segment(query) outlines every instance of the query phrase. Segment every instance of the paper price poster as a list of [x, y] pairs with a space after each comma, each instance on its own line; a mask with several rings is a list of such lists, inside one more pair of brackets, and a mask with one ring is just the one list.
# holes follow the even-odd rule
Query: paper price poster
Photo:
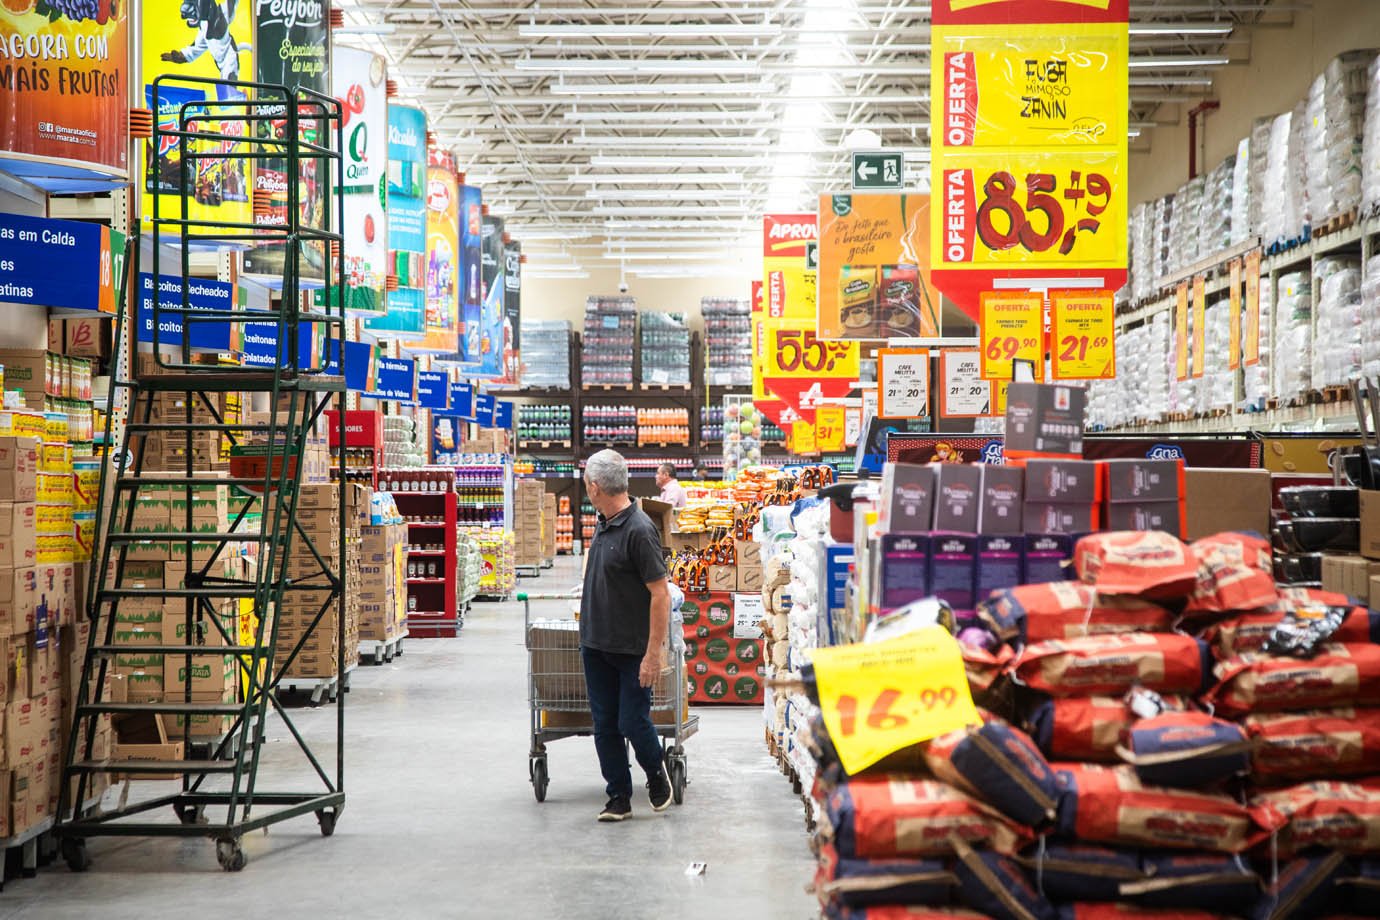
[[1066, 290], [1049, 292], [1051, 304], [1052, 336], [1050, 352], [1052, 378], [1058, 380], [1081, 379], [1114, 379], [1116, 375], [1115, 306], [1113, 292], [1107, 291]]
[[879, 415], [884, 418], [924, 418], [929, 416], [929, 380], [930, 354], [928, 349], [880, 349], [877, 354], [879, 405]]
[[1043, 379], [1044, 353], [1044, 309], [1042, 296], [1037, 293], [984, 292], [980, 300], [979, 337], [981, 352], [981, 377], [991, 380], [1012, 380], [1014, 360], [1030, 361], [1035, 365], [1036, 379]]
[[934, 337], [941, 333], [942, 301], [930, 280], [929, 195], [860, 194], [819, 196], [818, 328], [821, 339], [876, 339]]
[[128, 171], [128, 3], [121, 0], [94, 0], [73, 4], [49, 0], [9, 0], [0, 7], [0, 41], [6, 51], [0, 81], [0, 150], [21, 158], [40, 157], [68, 160], [121, 176]]
[[1242, 354], [1242, 280], [1243, 268], [1241, 259], [1233, 259], [1229, 266], [1229, 368], [1235, 370], [1240, 367]]
[[427, 182], [426, 134], [427, 126], [426, 115], [418, 108], [391, 104], [388, 111], [387, 232], [390, 248], [389, 273], [397, 276], [398, 289], [386, 293], [387, 314], [366, 321], [366, 332], [388, 338], [424, 335], [425, 259], [427, 240], [426, 186]]
[[1245, 285], [1243, 362], [1247, 367], [1259, 364], [1260, 350], [1261, 317], [1260, 313], [1261, 251], [1257, 249], [1247, 253], [1245, 268]]
[[382, 57], [360, 49], [341, 47], [334, 49], [332, 67], [332, 91], [342, 106], [345, 163], [344, 212], [339, 223], [345, 238], [344, 264], [345, 308], [353, 314], [378, 315], [384, 313], [388, 254], [387, 196], [388, 101], [386, 91], [386, 66]]
[[940, 354], [940, 384], [942, 388], [941, 415], [950, 418], [982, 417], [991, 414], [992, 394], [992, 383], [981, 378], [981, 358], [979, 350], [943, 349]]
[[1205, 278], [1197, 275], [1193, 280], [1192, 323], [1192, 377], [1197, 378], [1203, 377], [1205, 360], [1206, 304]]
[[812, 333], [816, 313], [815, 302], [816, 272], [809, 259], [811, 245], [817, 241], [817, 215], [806, 213], [768, 214], [763, 216], [763, 277], [759, 310], [754, 308], [752, 323], [753, 367], [753, 395], [755, 407], [783, 431], [790, 431], [800, 411], [766, 384], [766, 368], [772, 354], [778, 328], [788, 322], [794, 323], [790, 329], [801, 331], [808, 327]]
[[[227, 136], [246, 136], [246, 125], [228, 118], [243, 115], [243, 108], [217, 105], [218, 100], [233, 103], [244, 99], [244, 93], [221, 86], [210, 92], [205, 86], [165, 81], [155, 89], [154, 80], [159, 77], [194, 77], [235, 81], [255, 79], [253, 7], [249, 0], [221, 0], [189, 10], [195, 15], [184, 17], [181, 0], [146, 0], [141, 11], [142, 74], [145, 100], [161, 130], [179, 131], [179, 115], [184, 105], [192, 105], [185, 112], [200, 131]], [[188, 214], [181, 215], [181, 155], [177, 138], [162, 136], [144, 142], [144, 215], [154, 215], [153, 195], [159, 195], [159, 217], [250, 223], [253, 178], [247, 159], [198, 158], [191, 167], [192, 186]], [[188, 145], [197, 153], [248, 152], [247, 148], [230, 141], [213, 141]]]

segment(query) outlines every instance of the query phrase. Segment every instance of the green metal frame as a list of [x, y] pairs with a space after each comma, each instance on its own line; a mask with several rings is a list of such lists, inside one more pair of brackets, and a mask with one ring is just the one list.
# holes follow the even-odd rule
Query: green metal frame
[[[91, 835], [213, 837], [222, 866], [235, 871], [245, 864], [239, 841], [245, 832], [313, 812], [328, 836], [344, 806], [344, 694], [337, 695], [336, 758], [334, 777], [323, 766], [277, 697], [280, 683], [333, 604], [336, 609], [336, 679], [345, 681], [345, 573], [347, 484], [342, 465], [336, 479], [340, 512], [336, 558], [322, 553], [296, 519], [306, 439], [333, 399], [339, 404], [339, 434], [344, 440], [344, 237], [329, 226], [343, 212], [342, 113], [338, 101], [313, 91], [261, 84], [163, 77], [154, 81], [154, 107], [165, 84], [191, 85], [221, 99], [181, 105], [175, 130], [155, 124], [152, 145], [173, 138], [181, 152], [180, 217], [163, 217], [159, 195], [153, 196], [152, 273], [158, 289], [165, 236], [175, 236], [180, 252], [181, 304], [165, 303], [157, 290], [152, 293], [153, 342], [158, 374], [113, 382], [131, 395], [120, 458], [129, 468], [102, 467], [101, 496], [115, 496], [110, 512], [98, 507], [99, 564], [90, 571], [87, 613], [91, 626], [68, 744], [56, 826], [66, 859], [75, 870], [86, 867], [85, 839]], [[190, 219], [191, 163], [206, 157], [284, 162], [293, 178], [311, 161], [328, 205], [322, 227], [303, 226], [298, 181], [289, 181], [285, 226]], [[286, 252], [279, 309], [210, 311], [193, 309], [190, 290], [192, 251], [205, 243], [236, 244], [243, 242], [282, 244]], [[237, 703], [195, 702], [188, 679], [182, 701], [116, 702], [102, 699], [112, 660], [121, 651], [183, 658], [190, 670], [193, 656], [233, 655], [245, 692]], [[92, 760], [100, 716], [146, 714], [235, 716], [232, 727], [204, 760], [116, 763]], [[183, 588], [130, 587], [125, 580], [130, 545], [151, 536], [134, 532], [135, 500], [141, 489], [181, 489], [187, 498], [183, 531], [157, 536], [185, 548], [186, 580]], [[193, 361], [192, 330], [202, 323], [270, 323], [278, 328], [278, 362], [272, 369], [210, 366]], [[320, 789], [299, 792], [260, 791], [256, 784], [269, 709], [278, 715], [320, 781]], [[90, 817], [78, 812], [94, 773], [180, 773], [181, 791]], [[219, 433], [235, 444], [252, 432], [266, 440], [263, 477], [197, 478], [191, 433]], [[121, 600], [161, 598], [168, 617], [180, 599], [187, 645], [117, 645], [113, 639]], [[198, 488], [213, 484], [239, 487], [250, 496], [223, 533], [196, 533], [192, 497]], [[289, 592], [326, 591], [326, 599], [297, 643], [277, 661], [278, 612]], [[272, 404], [267, 425], [227, 423], [206, 394], [235, 391], [267, 394]], [[185, 473], [143, 478], [148, 435], [187, 434]], [[215, 601], [251, 598], [259, 616], [252, 646], [226, 631]], [[309, 246], [322, 247], [326, 295], [319, 310], [303, 310], [301, 260]], [[230, 542], [258, 545], [258, 564], [252, 580], [211, 574]], [[181, 423], [151, 419], [157, 395], [168, 392], [185, 394], [185, 418]], [[115, 341], [119, 343], [129, 319], [129, 272], [139, 272], [138, 231], [134, 257], [127, 260]], [[304, 322], [324, 328], [324, 350], [300, 361], [299, 335]], [[305, 577], [289, 577], [295, 535], [321, 570]], [[328, 127], [333, 147], [301, 141], [303, 121]], [[171, 804], [180, 823], [127, 820]], [[245, 136], [199, 130], [211, 120], [245, 124]], [[164, 320], [180, 323], [183, 339], [170, 347], [161, 340]], [[207, 562], [195, 564], [194, 543], [217, 543]], [[205, 789], [210, 776], [229, 776], [229, 789]], [[225, 807], [224, 820], [210, 823], [203, 814], [207, 807]], [[259, 532], [240, 530], [258, 506]], [[182, 737], [190, 758], [191, 720], [184, 720]], [[196, 402], [205, 405], [213, 422], [197, 421]], [[106, 443], [112, 443], [113, 412], [107, 414]], [[208, 151], [206, 143], [230, 146]]]

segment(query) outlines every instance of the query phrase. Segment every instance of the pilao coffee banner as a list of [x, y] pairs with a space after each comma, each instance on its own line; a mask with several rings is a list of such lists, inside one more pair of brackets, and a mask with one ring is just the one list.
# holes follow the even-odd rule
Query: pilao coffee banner
[[70, 161], [111, 173], [126, 174], [128, 169], [127, 81], [128, 77], [128, 0], [4, 0], [0, 5], [0, 150], [24, 158], [40, 158]]

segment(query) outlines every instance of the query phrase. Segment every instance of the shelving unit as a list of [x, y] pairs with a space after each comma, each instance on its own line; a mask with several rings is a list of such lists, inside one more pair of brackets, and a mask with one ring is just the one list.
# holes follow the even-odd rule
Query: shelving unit
[[[457, 515], [456, 494], [452, 486], [450, 490], [442, 492], [420, 492], [396, 491], [392, 493], [400, 513], [408, 520], [409, 546], [444, 545], [442, 550], [408, 550], [406, 565], [437, 563], [436, 572], [455, 573], [457, 566]], [[431, 638], [454, 637], [460, 627], [461, 616], [457, 600], [455, 579], [444, 576], [418, 577], [409, 575], [406, 579], [407, 593], [407, 632], [410, 637]]]
[[[382, 415], [374, 410], [347, 410], [345, 414], [345, 443], [346, 461], [343, 465], [347, 480], [362, 482], [374, 489], [378, 489], [378, 472], [385, 464], [382, 435]], [[330, 427], [329, 446], [333, 457], [340, 453], [338, 412], [330, 409], [328, 416]], [[362, 464], [351, 467], [348, 461], [351, 457], [362, 458]]]

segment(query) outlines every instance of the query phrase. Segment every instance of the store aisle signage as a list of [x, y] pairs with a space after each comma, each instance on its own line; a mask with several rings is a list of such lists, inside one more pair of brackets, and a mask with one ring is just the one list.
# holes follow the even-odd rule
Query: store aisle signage
[[[344, 374], [346, 390], [359, 393], [372, 393], [375, 389], [376, 367], [374, 346], [364, 342], [344, 341]], [[325, 358], [323, 372], [327, 374], [336, 375], [341, 374], [341, 340], [331, 339], [324, 343]]]
[[1050, 292], [1051, 335], [1050, 358], [1052, 379], [1057, 380], [1090, 379], [1114, 379], [1116, 375], [1115, 303], [1112, 291], [1057, 290]]
[[[154, 298], [163, 309], [222, 311], [234, 310], [236, 290], [232, 284], [206, 279], [190, 279], [184, 297], [183, 278], [170, 275], [159, 275], [156, 286], [153, 274], [141, 273], [139, 277], [138, 322], [138, 342], [165, 347], [180, 347], [183, 343], [184, 323], [181, 315], [161, 313], [158, 327], [155, 331]], [[228, 322], [194, 321], [190, 322], [190, 347], [197, 351], [227, 352], [231, 350], [231, 327]]]
[[908, 418], [924, 418], [929, 416], [930, 364], [930, 352], [926, 349], [897, 348], [885, 349], [877, 351], [877, 368], [880, 417], [891, 419]]
[[72, 161], [123, 174], [128, 168], [128, 36], [130, 3], [113, 0], [93, 0], [84, 4], [23, 0], [0, 7], [0, 58], [5, 66], [0, 69], [0, 151], [19, 155]]
[[932, 338], [941, 334], [941, 299], [930, 278], [930, 199], [929, 195], [871, 194], [867, 195], [820, 195], [819, 205], [818, 331], [823, 339], [853, 339]]
[[387, 177], [388, 112], [386, 63], [381, 56], [359, 49], [341, 46], [332, 50], [332, 91], [342, 106], [344, 148], [343, 227], [344, 238], [345, 304], [347, 311], [359, 315], [378, 315], [385, 312], [386, 279], [388, 272]]
[[975, 349], [944, 349], [940, 355], [940, 377], [942, 392], [940, 415], [949, 418], [962, 418], [983, 417], [991, 414], [993, 384], [989, 381], [982, 379], [981, 352]]
[[[278, 351], [278, 323], [268, 321], [260, 323], [247, 323], [237, 324], [232, 332], [238, 339], [238, 350], [242, 365], [254, 367], [274, 367], [281, 363]], [[313, 353], [320, 347], [321, 343], [312, 325], [304, 323], [298, 340], [299, 366], [307, 368], [318, 366], [321, 362], [321, 355]]]
[[466, 329], [469, 352], [476, 363], [468, 375], [487, 379], [500, 378], [503, 373], [504, 323], [506, 307], [506, 276], [504, 268], [504, 219], [491, 215], [483, 215], [481, 221], [481, 272], [483, 283], [483, 293], [478, 327]]
[[390, 248], [389, 273], [397, 277], [397, 289], [386, 293], [387, 314], [366, 321], [366, 330], [372, 334], [390, 337], [408, 337], [424, 335], [425, 259], [427, 236], [426, 185], [426, 115], [418, 108], [391, 104], [388, 109], [388, 157], [386, 207], [387, 233]]
[[452, 383], [450, 387], [449, 403], [451, 412], [458, 417], [473, 421], [475, 410], [475, 393], [473, 385], [469, 383]]
[[417, 372], [416, 379], [417, 405], [422, 408], [439, 411], [445, 411], [450, 408], [448, 399], [449, 393], [449, 382], [447, 376], [444, 372], [424, 372]]
[[779, 398], [801, 418], [813, 423], [815, 410], [825, 402], [844, 398], [853, 390], [860, 373], [860, 350], [858, 342], [823, 341], [817, 337], [809, 320], [783, 320], [769, 325], [765, 352], [762, 356], [764, 384], [771, 393]]
[[0, 301], [45, 306], [53, 308], [89, 310], [112, 314], [115, 310], [116, 289], [122, 271], [125, 248], [124, 235], [94, 223], [44, 219], [11, 214], [0, 214]]
[[459, 330], [458, 359], [464, 365], [475, 365], [479, 361], [477, 341], [481, 322], [484, 296], [482, 219], [483, 201], [482, 190], [474, 186], [462, 185], [461, 190], [460, 228], [462, 255], [461, 321]]
[[896, 152], [872, 151], [874, 152], [853, 152], [850, 178], [853, 191], [901, 191], [904, 187], [904, 154]]
[[517, 385], [520, 381], [520, 352], [522, 256], [520, 243], [512, 241], [505, 244], [503, 252], [504, 264], [504, 317], [502, 326], [503, 342], [503, 378], [505, 382]]
[[495, 426], [495, 418], [496, 402], [495, 397], [489, 394], [477, 394], [474, 403], [474, 421], [480, 428], [491, 428]]
[[1051, 279], [1091, 278], [1099, 288], [1115, 290], [1125, 283], [1127, 259], [1128, 0], [1053, 0], [1019, 5], [995, 0], [936, 0], [932, 5], [932, 86], [938, 90], [931, 111], [932, 165], [931, 190], [938, 198], [931, 217], [933, 279], [942, 291], [973, 317], [979, 312], [981, 291], [993, 289], [997, 278], [1029, 279], [1047, 288]]
[[981, 721], [971, 696], [958, 643], [943, 626], [929, 626], [884, 642], [819, 648], [812, 657], [821, 713], [845, 771], [854, 775], [892, 753], [949, 732]]
[[453, 156], [449, 152], [433, 147], [428, 152], [425, 193], [426, 223], [426, 250], [424, 316], [424, 337], [420, 340], [407, 342], [402, 346], [413, 353], [452, 355], [459, 348], [461, 250], [460, 235], [460, 193]]
[[415, 361], [408, 359], [400, 359], [378, 356], [375, 360], [376, 366], [373, 389], [364, 395], [372, 398], [413, 404], [415, 400], [415, 380], [416, 376]]
[[809, 247], [817, 238], [817, 215], [800, 213], [796, 214], [768, 214], [763, 217], [763, 278], [752, 316], [753, 370], [753, 399], [755, 407], [782, 430], [789, 432], [801, 413], [766, 384], [767, 357], [776, 329], [783, 326], [801, 333], [814, 332], [816, 273], [808, 261]]
[[1176, 378], [1181, 381], [1187, 379], [1189, 363], [1188, 354], [1188, 282], [1181, 282], [1176, 286], [1174, 323]]
[[497, 400], [494, 405], [493, 427], [507, 430], [513, 428], [514, 404], [510, 401]]
[[1030, 361], [1035, 365], [1037, 379], [1042, 379], [1044, 362], [1044, 305], [1042, 296], [1037, 293], [1003, 292], [988, 292], [980, 295], [979, 338], [981, 354], [981, 378], [989, 380], [1012, 380], [1014, 360]]

